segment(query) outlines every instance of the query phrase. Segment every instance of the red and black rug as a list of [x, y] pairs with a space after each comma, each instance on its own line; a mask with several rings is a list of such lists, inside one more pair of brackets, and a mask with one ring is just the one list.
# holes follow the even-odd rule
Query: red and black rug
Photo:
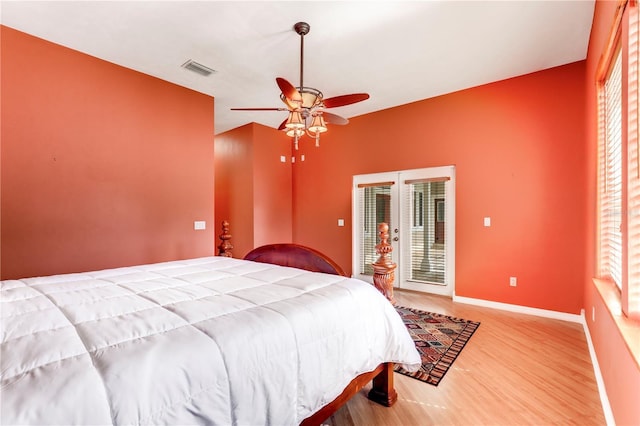
[[422, 366], [417, 372], [409, 373], [399, 365], [395, 365], [395, 371], [433, 385], [437, 386], [480, 324], [481, 323], [400, 306], [395, 306], [415, 343], [416, 347], [422, 358]]

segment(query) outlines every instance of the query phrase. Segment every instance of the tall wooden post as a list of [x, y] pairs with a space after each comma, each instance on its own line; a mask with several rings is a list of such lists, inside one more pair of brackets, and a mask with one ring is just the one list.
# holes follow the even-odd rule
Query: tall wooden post
[[229, 241], [232, 237], [229, 231], [229, 222], [225, 219], [222, 223], [222, 233], [219, 237], [221, 241], [220, 245], [218, 247], [219, 251], [218, 255], [226, 257], [232, 257], [232, 252], [233, 246]]
[[394, 305], [395, 301], [393, 297], [393, 284], [395, 277], [395, 270], [397, 266], [391, 259], [392, 246], [388, 243], [389, 235], [388, 231], [389, 227], [385, 222], [378, 224], [378, 228], [380, 243], [376, 245], [376, 253], [380, 254], [376, 262], [372, 264], [374, 272], [373, 279], [375, 287]]

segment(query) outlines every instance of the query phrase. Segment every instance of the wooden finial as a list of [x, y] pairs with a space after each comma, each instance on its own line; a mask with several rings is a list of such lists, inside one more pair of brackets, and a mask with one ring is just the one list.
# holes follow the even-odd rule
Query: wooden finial
[[385, 223], [379, 223], [378, 228], [380, 243], [376, 245], [376, 253], [380, 254], [376, 262], [372, 264], [374, 271], [373, 279], [375, 287], [394, 305], [395, 301], [393, 297], [393, 284], [395, 277], [395, 270], [397, 266], [391, 259], [392, 246], [388, 243], [389, 235], [388, 231], [390, 227]]
[[226, 257], [232, 257], [232, 253], [233, 245], [230, 243], [231, 235], [229, 232], [229, 223], [226, 219], [222, 223], [222, 233], [218, 238], [222, 241], [218, 247], [219, 251], [218, 255]]

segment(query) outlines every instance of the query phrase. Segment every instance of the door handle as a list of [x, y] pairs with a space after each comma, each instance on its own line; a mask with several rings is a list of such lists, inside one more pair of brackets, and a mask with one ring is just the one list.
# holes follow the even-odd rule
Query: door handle
[[394, 239], [392, 240], [397, 242], [399, 239], [397, 236], [393, 238]]

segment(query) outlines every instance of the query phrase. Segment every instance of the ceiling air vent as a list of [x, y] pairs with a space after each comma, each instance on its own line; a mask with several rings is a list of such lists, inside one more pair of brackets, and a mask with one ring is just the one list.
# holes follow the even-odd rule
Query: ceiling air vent
[[204, 76], [208, 76], [216, 72], [216, 71], [208, 67], [196, 62], [192, 60], [187, 60], [184, 64], [180, 65], [184, 68]]

